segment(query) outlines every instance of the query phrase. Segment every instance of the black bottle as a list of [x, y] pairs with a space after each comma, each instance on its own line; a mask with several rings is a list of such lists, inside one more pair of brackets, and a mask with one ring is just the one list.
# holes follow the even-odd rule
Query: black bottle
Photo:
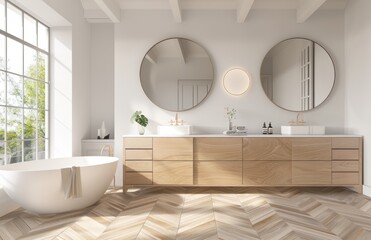
[[268, 129], [268, 134], [273, 134], [273, 126], [272, 128], [271, 122], [269, 122]]
[[264, 121], [262, 128], [262, 134], [268, 134], [268, 127], [267, 129], [266, 124]]

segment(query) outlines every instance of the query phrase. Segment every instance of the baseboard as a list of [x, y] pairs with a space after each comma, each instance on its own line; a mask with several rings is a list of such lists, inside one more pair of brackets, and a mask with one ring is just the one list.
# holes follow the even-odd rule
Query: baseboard
[[369, 186], [363, 185], [363, 194], [367, 196], [371, 197], [371, 187]]
[[1, 217], [19, 208], [19, 205], [18, 205], [10, 199], [10, 198], [5, 192], [0, 185], [0, 217]]

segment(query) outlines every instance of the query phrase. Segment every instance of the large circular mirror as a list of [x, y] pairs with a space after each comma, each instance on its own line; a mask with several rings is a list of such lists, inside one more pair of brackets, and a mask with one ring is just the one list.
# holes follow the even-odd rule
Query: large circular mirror
[[190, 40], [182, 38], [171, 38], [161, 41], [152, 47], [143, 58], [140, 70], [140, 77], [142, 88], [149, 99], [158, 106], [166, 110], [173, 111], [183, 111], [191, 109], [200, 104], [208, 95], [211, 89], [214, 77], [213, 67], [208, 53], [198, 44]]
[[319, 44], [311, 40], [300, 38], [293, 38], [281, 42], [276, 45], [266, 54], [261, 67], [261, 80], [262, 86], [267, 96], [273, 103], [282, 108], [291, 111], [308, 111], [318, 106], [326, 100], [333, 88], [335, 80], [335, 70], [333, 62], [328, 52]]

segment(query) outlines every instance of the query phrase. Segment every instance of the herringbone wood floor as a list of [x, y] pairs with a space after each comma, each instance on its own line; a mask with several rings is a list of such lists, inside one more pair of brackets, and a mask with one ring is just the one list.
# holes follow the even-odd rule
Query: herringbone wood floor
[[33, 215], [21, 209], [0, 218], [0, 239], [105, 239], [109, 240], [120, 239], [267, 239], [371, 239], [371, 199], [364, 196], [343, 188], [148, 188], [125, 194], [120, 191], [110, 191], [95, 205], [83, 210], [69, 213], [45, 216], [39, 216]]

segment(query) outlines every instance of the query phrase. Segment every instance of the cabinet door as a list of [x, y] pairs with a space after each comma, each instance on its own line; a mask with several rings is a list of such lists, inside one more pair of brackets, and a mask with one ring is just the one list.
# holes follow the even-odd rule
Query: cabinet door
[[193, 138], [153, 138], [153, 160], [193, 160]]
[[194, 154], [195, 160], [242, 160], [242, 138], [219, 138], [194, 138]]
[[292, 166], [291, 161], [243, 161], [243, 184], [246, 185], [271, 185], [269, 186], [276, 185], [290, 185], [292, 181]]
[[193, 184], [193, 161], [153, 161], [153, 184], [157, 184], [184, 185]]
[[324, 161], [331, 160], [331, 156], [332, 144], [331, 138], [319, 137], [321, 138], [314, 138], [308, 137], [306, 138], [294, 138], [292, 141], [292, 160], [313, 160]]
[[227, 186], [232, 185], [242, 185], [242, 161], [233, 161], [227, 160], [229, 161], [199, 161], [195, 162], [195, 184], [202, 185]]
[[294, 184], [317, 185], [315, 184], [323, 185], [327, 185], [331, 184], [331, 161], [292, 161], [292, 183]]
[[292, 153], [291, 138], [243, 138], [243, 159], [246, 160], [292, 160]]

